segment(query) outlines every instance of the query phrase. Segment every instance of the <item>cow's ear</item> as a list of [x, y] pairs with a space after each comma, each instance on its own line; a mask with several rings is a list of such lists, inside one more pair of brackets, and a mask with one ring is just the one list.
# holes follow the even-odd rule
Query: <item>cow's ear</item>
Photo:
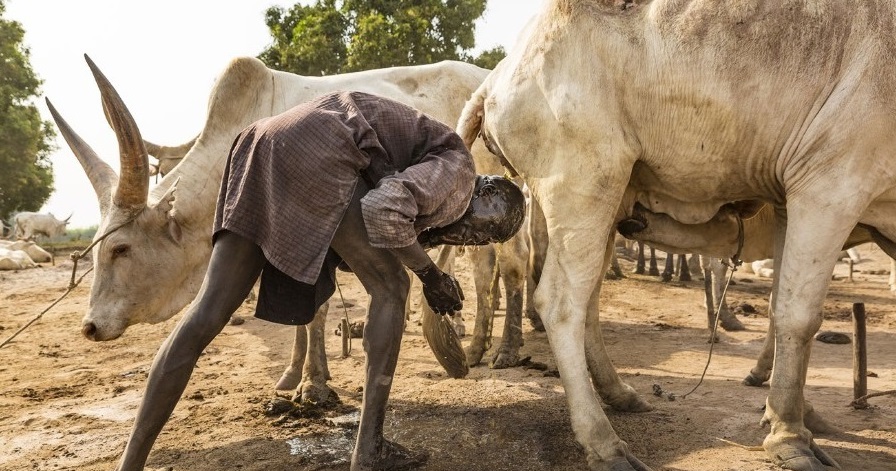
[[182, 236], [182, 231], [180, 225], [177, 220], [177, 212], [175, 204], [178, 179], [167, 190], [156, 206], [156, 210], [162, 213], [163, 219], [166, 222], [168, 235], [174, 242], [180, 244]]

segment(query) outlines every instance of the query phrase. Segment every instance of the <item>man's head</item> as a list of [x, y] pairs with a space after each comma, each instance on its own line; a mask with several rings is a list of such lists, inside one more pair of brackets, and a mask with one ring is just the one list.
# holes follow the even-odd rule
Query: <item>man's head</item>
[[426, 247], [441, 245], [483, 245], [508, 241], [520, 228], [525, 216], [525, 198], [519, 187], [511, 181], [501, 176], [478, 175], [476, 181], [472, 198], [467, 210], [460, 219], [444, 227], [429, 229], [420, 234], [419, 242]]

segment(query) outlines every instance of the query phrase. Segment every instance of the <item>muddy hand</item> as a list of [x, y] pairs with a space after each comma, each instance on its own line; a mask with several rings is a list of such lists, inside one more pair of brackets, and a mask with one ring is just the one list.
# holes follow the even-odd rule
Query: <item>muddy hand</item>
[[449, 314], [462, 309], [464, 297], [461, 287], [454, 277], [440, 270], [434, 264], [414, 272], [420, 279], [423, 285], [423, 293], [429, 305], [436, 313], [444, 315]]

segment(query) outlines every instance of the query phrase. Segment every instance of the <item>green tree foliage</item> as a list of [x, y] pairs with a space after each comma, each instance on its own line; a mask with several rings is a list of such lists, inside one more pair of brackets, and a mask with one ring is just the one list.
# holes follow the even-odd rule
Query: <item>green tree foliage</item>
[[475, 44], [474, 32], [476, 19], [485, 11], [486, 0], [316, 0], [313, 5], [296, 4], [287, 11], [280, 7], [272, 7], [266, 11], [266, 22], [274, 42], [258, 57], [270, 67], [303, 75], [326, 75], [393, 66], [425, 64], [446, 60], [464, 60], [491, 69], [504, 55], [504, 49], [499, 47], [485, 52], [473, 58], [470, 53]]
[[4, 1], [0, 0], [0, 217], [6, 220], [12, 213], [20, 211], [36, 211], [46, 202], [53, 190], [52, 166], [49, 157], [53, 147], [54, 130], [48, 122], [42, 120], [36, 107], [30, 99], [38, 95], [41, 82], [31, 68], [29, 58], [29, 51], [22, 43], [24, 31], [19, 23], [4, 19], [5, 7]]

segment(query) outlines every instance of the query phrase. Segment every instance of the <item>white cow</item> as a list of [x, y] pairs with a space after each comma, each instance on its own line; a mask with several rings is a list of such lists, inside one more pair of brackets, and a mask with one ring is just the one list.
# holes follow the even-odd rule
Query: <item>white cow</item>
[[896, 240], [896, 81], [892, 81], [892, 58], [896, 56], [896, 3], [879, 1], [791, 0], [765, 2], [690, 0], [621, 1], [609, 0], [548, 0], [521, 40], [467, 104], [457, 131], [470, 141], [481, 132], [490, 149], [526, 181], [544, 211], [549, 242], [536, 298], [571, 407], [573, 428], [591, 469], [646, 469], [614, 431], [595, 394], [595, 388], [609, 405], [627, 410], [644, 404], [615, 372], [602, 341], [598, 319], [601, 275], [611, 249], [613, 224], [630, 213], [636, 202], [683, 223], [706, 223], [728, 202], [765, 201], [781, 209], [776, 213], [775, 366], [763, 422], [772, 426], [763, 446], [773, 461], [789, 469], [818, 471], [837, 465], [814, 442], [803, 421], [803, 395], [811, 340], [821, 323], [820, 313], [836, 258], [853, 227], [860, 223], [876, 228], [888, 241]]
[[[270, 116], [329, 91], [350, 89], [375, 93], [401, 101], [447, 123], [455, 123], [466, 100], [489, 72], [468, 63], [447, 61], [431, 65], [382, 69], [324, 77], [306, 77], [268, 69], [255, 58], [237, 58], [222, 72], [211, 93], [206, 124], [198, 137], [172, 154], [188, 149], [187, 155], [149, 192], [147, 151], [136, 125], [126, 120], [111, 120], [120, 142], [123, 173], [121, 178], [79, 138], [51, 106], [51, 110], [60, 130], [84, 168], [95, 190], [101, 207], [102, 221], [96, 237], [109, 236], [94, 248], [95, 273], [88, 312], [83, 321], [82, 333], [92, 340], [109, 340], [119, 337], [128, 326], [138, 323], [155, 323], [168, 319], [190, 302], [197, 292], [207, 266], [211, 251], [209, 232], [212, 226], [216, 199], [228, 152], [233, 139], [247, 125], [263, 117]], [[278, 384], [281, 388], [296, 381], [305, 329], [297, 329], [297, 341], [293, 363]], [[302, 384], [300, 390], [322, 390], [326, 375], [325, 365], [313, 385]], [[490, 158], [477, 158], [487, 153], [481, 144], [473, 148], [473, 157], [495, 167]], [[322, 343], [316, 354], [311, 358], [322, 358]], [[480, 167], [479, 172], [487, 172], [489, 167]], [[324, 324], [318, 324], [322, 338]], [[318, 344], [311, 340], [309, 348]]]
[[18, 239], [30, 240], [39, 234], [49, 238], [60, 236], [65, 234], [66, 227], [72, 215], [63, 220], [59, 220], [51, 213], [20, 212], [14, 216], [15, 237]]
[[29, 268], [33, 268], [38, 266], [25, 251], [20, 250], [16, 250], [0, 247], [0, 270], [17, 270]]
[[[625, 237], [652, 244], [663, 250], [695, 252], [716, 260], [737, 255], [744, 263], [752, 263], [754, 272], [761, 276], [765, 262], [774, 255], [775, 247], [776, 222], [774, 208], [766, 205], [750, 218], [737, 222], [737, 212], [727, 207], [705, 224], [681, 224], [667, 215], [652, 213], [639, 206], [635, 207], [630, 218], [620, 222], [617, 227], [620, 233]], [[742, 382], [749, 386], [761, 386], [771, 377], [774, 356], [774, 314], [770, 311], [768, 333], [756, 365]], [[858, 245], [872, 242], [876, 243], [891, 256], [896, 256], [896, 247], [873, 228], [861, 225], [851, 231], [843, 247], [848, 250]], [[728, 307], [724, 303], [719, 306], [722, 284], [728, 269], [719, 263], [714, 265], [713, 273], [706, 273], [707, 279], [713, 278], [713, 293], [708, 299], [709, 328], [713, 327], [715, 310], [712, 306], [718, 309], [720, 317]], [[768, 305], [774, 306], [774, 295]], [[773, 269], [768, 277], [774, 278]]]
[[0, 240], [0, 248], [4, 248], [10, 250], [17, 250], [25, 252], [28, 255], [30, 259], [37, 263], [46, 263], [52, 261], [52, 254], [47, 251], [32, 241], [25, 241], [21, 240], [13, 241], [4, 241]]

